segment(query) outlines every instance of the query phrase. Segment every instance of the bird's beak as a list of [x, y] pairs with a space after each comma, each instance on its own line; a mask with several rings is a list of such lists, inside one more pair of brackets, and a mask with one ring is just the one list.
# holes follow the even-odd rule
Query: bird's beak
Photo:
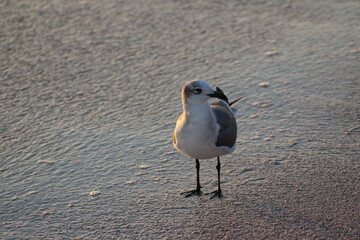
[[213, 93], [209, 94], [207, 94], [208, 96], [216, 98], [223, 100], [228, 103], [228, 99], [225, 95], [221, 89], [217, 88], [216, 87], [216, 92], [214, 89]]

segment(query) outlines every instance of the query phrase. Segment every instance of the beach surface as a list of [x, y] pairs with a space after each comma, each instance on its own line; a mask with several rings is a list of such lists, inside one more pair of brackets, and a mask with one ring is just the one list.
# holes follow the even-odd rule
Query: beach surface
[[[360, 239], [360, 3], [356, 0], [293, 1], [289, 0], [169, 1], [94, 1], [35, 0], [31, 1], [0, 1], [0, 239], [356, 239]], [[172, 147], [172, 134], [176, 120], [181, 113], [181, 86], [192, 79], [201, 79], [221, 88], [231, 100], [243, 96], [247, 97], [236, 104], [238, 129], [237, 149], [231, 154], [221, 157], [223, 199], [212, 199], [208, 196], [185, 198], [179, 193], [194, 188], [196, 183], [195, 160], [181, 154]], [[201, 181], [204, 193], [215, 191], [217, 184], [215, 159], [201, 160]]]

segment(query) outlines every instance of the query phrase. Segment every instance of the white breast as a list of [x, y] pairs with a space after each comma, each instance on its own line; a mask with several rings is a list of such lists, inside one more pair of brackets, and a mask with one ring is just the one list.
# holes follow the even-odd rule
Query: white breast
[[196, 109], [192, 109], [191, 116], [191, 118], [185, 115], [177, 121], [176, 127], [174, 132], [176, 139], [176, 143], [174, 143], [175, 148], [181, 152], [193, 158], [202, 159], [212, 158], [223, 155], [229, 153], [234, 150], [227, 147], [216, 147], [215, 142], [216, 142], [218, 133], [220, 128], [216, 121], [215, 117], [209, 105], [207, 107], [203, 106]]

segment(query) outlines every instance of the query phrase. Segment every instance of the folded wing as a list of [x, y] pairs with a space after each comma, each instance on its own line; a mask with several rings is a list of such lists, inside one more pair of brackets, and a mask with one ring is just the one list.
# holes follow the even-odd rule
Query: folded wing
[[216, 146], [226, 146], [230, 148], [235, 145], [237, 134], [237, 129], [236, 120], [232, 111], [231, 110], [229, 104], [224, 101], [217, 101], [219, 102], [212, 103], [211, 106], [213, 111], [216, 118], [216, 120], [220, 127], [216, 143]]

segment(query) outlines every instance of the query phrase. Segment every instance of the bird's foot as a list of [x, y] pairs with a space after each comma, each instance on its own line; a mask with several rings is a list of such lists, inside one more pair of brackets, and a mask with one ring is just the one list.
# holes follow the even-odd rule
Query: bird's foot
[[182, 194], [180, 195], [185, 195], [185, 198], [193, 196], [201, 196], [202, 192], [201, 192], [200, 188], [193, 190], [180, 193]]
[[205, 194], [207, 195], [214, 194], [210, 199], [213, 199], [215, 197], [222, 198], [223, 196], [221, 189], [219, 190], [217, 190], [210, 193]]

